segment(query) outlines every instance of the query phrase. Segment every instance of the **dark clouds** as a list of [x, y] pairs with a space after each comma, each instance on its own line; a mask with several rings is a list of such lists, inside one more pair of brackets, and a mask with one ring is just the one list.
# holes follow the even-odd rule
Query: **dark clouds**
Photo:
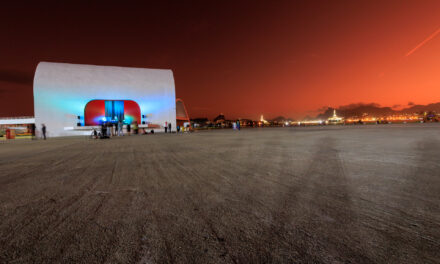
[[361, 103], [356, 103], [345, 105], [339, 107], [340, 110], [351, 109], [362, 107], [379, 107], [381, 106], [377, 103], [363, 103], [359, 102]]

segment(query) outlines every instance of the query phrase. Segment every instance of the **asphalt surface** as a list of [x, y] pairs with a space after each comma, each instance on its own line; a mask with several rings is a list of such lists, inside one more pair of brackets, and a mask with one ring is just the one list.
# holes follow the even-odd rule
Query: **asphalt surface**
[[0, 263], [440, 263], [440, 125], [416, 124], [412, 125], [378, 125], [295, 128], [275, 128], [209, 131], [189, 134], [159, 134], [143, 136], [128, 136], [106, 140], [94, 140], [83, 138], [63, 138], [33, 141], [23, 140], [0, 142]]

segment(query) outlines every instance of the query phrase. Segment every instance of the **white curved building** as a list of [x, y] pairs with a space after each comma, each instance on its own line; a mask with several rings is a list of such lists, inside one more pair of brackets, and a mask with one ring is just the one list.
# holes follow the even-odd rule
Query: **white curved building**
[[121, 119], [126, 123], [150, 124], [155, 127], [162, 126], [167, 122], [172, 124], [173, 131], [176, 126], [176, 105], [175, 88], [172, 70], [87, 65], [41, 62], [37, 67], [34, 79], [34, 106], [35, 124], [39, 130], [42, 124], [46, 124], [48, 137], [79, 135], [91, 134], [89, 130], [84, 130], [84, 128], [95, 126], [104, 121], [117, 121]]

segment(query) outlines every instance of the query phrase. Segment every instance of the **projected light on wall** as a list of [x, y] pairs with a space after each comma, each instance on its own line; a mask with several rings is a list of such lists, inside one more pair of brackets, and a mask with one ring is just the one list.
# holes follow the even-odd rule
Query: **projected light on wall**
[[84, 118], [85, 126], [99, 125], [105, 122], [111, 122], [115, 123], [121, 121], [127, 124], [136, 122], [140, 124], [141, 118], [140, 108], [137, 103], [131, 100], [92, 100], [87, 103], [84, 110]]

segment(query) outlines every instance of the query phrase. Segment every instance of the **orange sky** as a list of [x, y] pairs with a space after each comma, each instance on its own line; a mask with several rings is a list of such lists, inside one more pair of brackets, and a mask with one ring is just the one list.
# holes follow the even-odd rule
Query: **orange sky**
[[221, 112], [228, 117], [257, 118], [261, 113], [269, 118], [279, 115], [298, 117], [314, 113], [323, 106], [337, 106], [361, 102], [367, 103], [374, 102], [384, 106], [407, 105], [409, 101], [419, 104], [440, 102], [440, 34], [427, 40], [430, 35], [440, 29], [440, 1], [270, 1], [258, 3], [247, 1], [153, 2], [140, 6], [114, 4], [109, 1], [91, 5], [85, 3], [65, 5], [53, 3], [35, 6], [19, 4], [0, 9], [0, 28], [3, 38], [0, 44], [0, 115], [32, 115], [32, 84], [15, 78], [1, 78], [12, 71], [32, 77], [36, 64], [42, 60], [64, 62], [173, 69], [177, 96], [184, 100], [192, 117], [212, 117]]

